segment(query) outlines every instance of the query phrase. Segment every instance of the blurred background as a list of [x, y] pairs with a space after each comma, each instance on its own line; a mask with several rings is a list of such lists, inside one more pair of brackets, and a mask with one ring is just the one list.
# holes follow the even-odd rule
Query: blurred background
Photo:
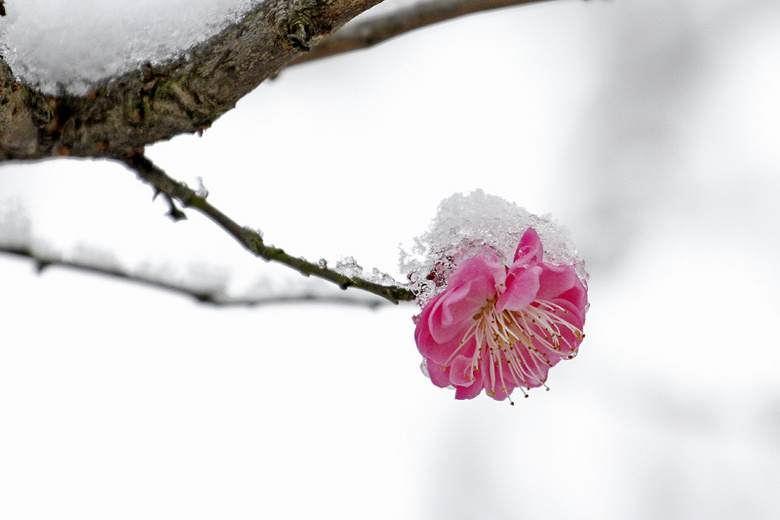
[[[513, 407], [484, 397], [457, 403], [452, 392], [434, 387], [421, 373], [413, 335], [414, 305], [366, 307], [283, 303], [249, 308], [218, 308], [152, 288], [55, 267], [37, 274], [33, 262], [0, 254], [0, 518], [196, 518], [497, 519], [774, 519], [780, 515], [780, 343], [777, 339], [780, 233], [780, 3], [772, 0], [586, 2], [561, 0], [482, 14], [423, 29], [371, 49], [291, 68], [259, 87], [200, 137], [184, 136], [151, 147], [148, 155], [174, 177], [209, 189], [211, 202], [239, 222], [262, 230], [268, 242], [312, 259], [353, 255], [362, 266], [397, 274], [398, 245], [423, 232], [442, 198], [480, 188], [539, 213], [550, 213], [569, 228], [591, 272], [586, 337], [578, 357], [551, 370], [548, 392], [536, 390]], [[228, 288], [231, 292], [283, 291], [300, 283], [294, 273], [250, 258], [237, 244], [196, 213], [176, 225], [164, 216], [166, 205], [121, 166], [95, 161], [58, 160], [0, 168], [0, 237], [7, 242], [34, 239], [36, 250]]]

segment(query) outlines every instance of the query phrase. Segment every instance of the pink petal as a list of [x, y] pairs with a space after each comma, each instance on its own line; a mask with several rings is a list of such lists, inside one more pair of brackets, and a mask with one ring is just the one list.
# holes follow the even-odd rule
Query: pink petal
[[476, 342], [473, 337], [465, 344], [460, 343], [468, 329], [460, 328], [460, 333], [447, 342], [437, 342], [430, 333], [430, 329], [424, 325], [422, 318], [415, 331], [415, 337], [417, 344], [418, 350], [423, 356], [431, 361], [440, 365], [450, 365], [453, 354], [457, 351], [458, 355], [462, 355], [471, 356], [476, 348]]
[[506, 275], [505, 267], [500, 262], [492, 261], [484, 254], [479, 254], [460, 263], [456, 269], [450, 276], [448, 280], [448, 286], [456, 286], [468, 281], [484, 279], [494, 284], [503, 282]]
[[458, 345], [458, 340], [441, 343], [437, 342], [431, 332], [429, 325], [430, 317], [433, 306], [431, 301], [423, 310], [415, 330], [415, 340], [419, 351], [424, 357], [437, 363], [444, 363]]
[[472, 358], [461, 355], [457, 355], [451, 364], [450, 380], [454, 386], [470, 386], [474, 381], [472, 378]]
[[575, 327], [582, 331], [584, 325], [585, 317], [584, 308], [578, 308], [569, 301], [560, 298], [552, 301], [568, 312], [568, 314], [562, 314], [558, 313], [559, 317], [563, 319]]
[[431, 312], [425, 321], [434, 340], [439, 343], [446, 343], [460, 337], [471, 324], [472, 318], [495, 294], [494, 283], [483, 277], [465, 283], [457, 287], [447, 289], [433, 301], [425, 307], [432, 306]]
[[507, 280], [507, 287], [503, 294], [500, 296], [496, 305], [496, 310], [501, 313], [506, 309], [520, 311], [532, 303], [536, 297], [540, 287], [540, 276], [542, 272], [542, 268], [538, 266], [526, 267], [528, 268], [518, 269], [510, 272], [510, 276]]
[[514, 263], [520, 265], [530, 265], [541, 261], [543, 256], [543, 251], [540, 239], [536, 231], [532, 228], [528, 228], [525, 232], [516, 251], [514, 258]]
[[468, 399], [472, 399], [478, 395], [481, 391], [483, 387], [482, 384], [482, 377], [479, 375], [477, 375], [477, 379], [474, 383], [469, 386], [462, 386], [456, 387], [455, 399], [462, 400]]
[[583, 312], [587, 304], [588, 300], [587, 295], [587, 290], [579, 279], [577, 277], [573, 286], [573, 287], [558, 296], [559, 299], [564, 299], [572, 303], [573, 306]]
[[437, 387], [445, 388], [451, 385], [450, 378], [450, 370], [448, 367], [444, 367], [439, 364], [435, 363], [428, 359], [427, 362], [427, 368], [430, 379]]
[[454, 324], [465, 319], [474, 306], [470, 299], [466, 300], [470, 293], [472, 282], [466, 282], [460, 286], [447, 290], [439, 295], [432, 304], [431, 311], [426, 321], [431, 334], [437, 343], [444, 343], [450, 341], [459, 332], [461, 327], [454, 326]]
[[439, 315], [441, 327], [458, 327], [465, 323], [470, 324], [471, 319], [477, 311], [483, 307], [495, 294], [495, 286], [492, 280], [483, 277], [466, 283], [451, 291], [445, 291], [438, 314], [434, 309], [434, 315]]
[[434, 341], [430, 331], [428, 323], [431, 313], [437, 302], [441, 298], [441, 294], [429, 302], [422, 310], [421, 314], [415, 321], [416, 325], [415, 332], [415, 338], [419, 346], [421, 338], [425, 341]]
[[540, 263], [543, 270], [540, 276], [540, 288], [536, 298], [544, 300], [550, 300], [557, 297], [572, 288], [578, 279], [573, 267], [569, 265], [565, 265], [559, 266], [547, 263]]

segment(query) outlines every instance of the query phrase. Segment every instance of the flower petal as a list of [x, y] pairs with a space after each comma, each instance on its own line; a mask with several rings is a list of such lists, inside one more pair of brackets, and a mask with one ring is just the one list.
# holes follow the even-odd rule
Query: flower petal
[[514, 264], [525, 265], [533, 264], [541, 261], [543, 256], [543, 248], [538, 233], [532, 228], [528, 228], [522, 237], [514, 256]]
[[538, 266], [534, 266], [511, 271], [507, 280], [507, 286], [505, 291], [499, 298], [496, 305], [496, 310], [501, 313], [506, 309], [520, 311], [532, 303], [536, 298], [537, 294], [540, 289], [540, 276], [542, 272], [542, 268]]
[[450, 368], [450, 380], [454, 386], [469, 386], [476, 381], [472, 378], [473, 370], [472, 359], [463, 355], [458, 355], [454, 359]]
[[539, 264], [543, 270], [540, 276], [540, 288], [536, 298], [550, 300], [557, 297], [572, 288], [578, 279], [573, 267], [569, 265], [557, 265], [546, 263]]
[[476, 375], [477, 379], [474, 383], [469, 386], [460, 386], [456, 387], [455, 399], [462, 400], [468, 399], [472, 399], [478, 395], [482, 390], [482, 379], [481, 375]]
[[468, 297], [471, 290], [472, 282], [467, 282], [453, 289], [449, 289], [440, 295], [433, 304], [427, 320], [427, 324], [431, 334], [437, 343], [445, 343], [451, 340], [459, 331], [458, 322], [469, 316], [469, 312], [474, 310], [474, 303]]
[[576, 278], [574, 285], [568, 290], [558, 296], [558, 299], [563, 299], [570, 302], [575, 308], [580, 310], [583, 314], [588, 302], [587, 290], [579, 279], [580, 278]]
[[431, 333], [430, 328], [424, 325], [427, 322], [424, 308], [424, 313], [415, 331], [415, 338], [417, 343], [418, 351], [431, 362], [436, 364], [449, 366], [454, 354], [470, 356], [473, 354], [476, 347], [476, 340], [472, 337], [465, 343], [461, 343], [462, 339], [466, 335], [467, 329], [472, 320], [470, 314], [466, 325], [461, 324], [455, 329], [459, 332], [449, 340], [442, 342], [437, 341]]
[[450, 368], [442, 366], [429, 360], [426, 360], [427, 364], [428, 375], [433, 383], [438, 387], [445, 388], [451, 385], [450, 378]]
[[456, 286], [468, 281], [483, 279], [490, 281], [493, 285], [503, 282], [506, 275], [505, 267], [499, 262], [490, 260], [485, 254], [481, 253], [473, 257], [463, 261], [451, 275], [448, 281], [448, 286]]
[[483, 277], [465, 283], [455, 288], [449, 288], [427, 305], [426, 309], [430, 306], [431, 310], [427, 317], [422, 316], [434, 340], [439, 343], [446, 343], [460, 337], [470, 325], [472, 316], [480, 310], [495, 293], [494, 283]]

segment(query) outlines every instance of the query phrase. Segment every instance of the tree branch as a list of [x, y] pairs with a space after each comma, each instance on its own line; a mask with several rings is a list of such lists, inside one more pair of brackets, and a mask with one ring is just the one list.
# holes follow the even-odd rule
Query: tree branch
[[416, 29], [458, 17], [500, 8], [540, 2], [545, 0], [429, 0], [405, 7], [384, 15], [378, 15], [361, 21], [362, 17], [346, 25], [316, 46], [310, 53], [300, 55], [292, 64], [297, 64], [356, 50], [368, 48], [392, 38]]
[[341, 28], [345, 23], [382, 0], [268, 0], [256, 4], [241, 20], [183, 56], [163, 65], [147, 65], [101, 84], [85, 96], [48, 95], [30, 86], [17, 83], [11, 70], [0, 55], [0, 160], [32, 160], [61, 155], [120, 160], [167, 198], [173, 220], [185, 217], [174, 201], [201, 212], [221, 227], [256, 256], [282, 263], [308, 276], [312, 275], [334, 283], [343, 289], [356, 287], [394, 302], [414, 299], [414, 295], [404, 287], [383, 285], [357, 276], [348, 276], [333, 269], [291, 256], [281, 249], [266, 245], [258, 233], [240, 226], [188, 187], [170, 178], [143, 155], [144, 146], [185, 133], [201, 132], [262, 82], [291, 64], [370, 46], [416, 28], [476, 12], [544, 0], [434, 0]]
[[93, 274], [97, 274], [191, 297], [199, 302], [221, 307], [231, 307], [242, 306], [251, 307], [269, 305], [296, 303], [316, 303], [337, 304], [370, 308], [374, 309], [384, 304], [382, 299], [367, 297], [359, 297], [353, 294], [349, 295], [324, 294], [313, 290], [302, 291], [298, 294], [255, 297], [236, 297], [228, 295], [223, 289], [202, 290], [189, 286], [185, 283], [176, 283], [152, 276], [139, 273], [133, 273], [123, 269], [97, 263], [77, 260], [66, 260], [56, 257], [44, 257], [29, 248], [0, 244], [0, 253], [29, 259], [34, 262], [39, 273], [51, 266], [57, 266]]
[[174, 180], [141, 153], [116, 158], [139, 175], [141, 179], [153, 186], [154, 189], [181, 203], [186, 208], [193, 208], [206, 216], [222, 228], [246, 249], [255, 255], [265, 260], [278, 262], [288, 266], [307, 276], [315, 276], [331, 282], [345, 290], [351, 286], [376, 295], [395, 303], [414, 300], [415, 296], [409, 289], [396, 285], [384, 285], [356, 276], [349, 276], [322, 264], [310, 262], [302, 258], [291, 256], [282, 249], [265, 244], [261, 235], [250, 228], [242, 227], [187, 186]]
[[202, 132], [262, 82], [291, 64], [370, 46], [416, 28], [476, 12], [544, 0], [433, 0], [339, 29], [352, 18], [377, 4], [382, 0], [267, 0], [256, 4], [241, 20], [182, 56], [164, 65], [148, 65], [101, 83], [85, 96], [47, 95], [30, 86], [19, 84], [0, 55], [0, 160], [30, 160], [62, 155], [96, 158], [112, 158], [183, 133]]
[[266, 79], [275, 75], [299, 55], [361, 12], [377, 4], [381, 0], [269, 0], [258, 3], [238, 22], [184, 55], [162, 66], [147, 65], [99, 85], [86, 96], [47, 95], [32, 87], [18, 84], [6, 64], [0, 58], [0, 161], [16, 159], [24, 160], [63, 155], [110, 158], [183, 133], [201, 132]]

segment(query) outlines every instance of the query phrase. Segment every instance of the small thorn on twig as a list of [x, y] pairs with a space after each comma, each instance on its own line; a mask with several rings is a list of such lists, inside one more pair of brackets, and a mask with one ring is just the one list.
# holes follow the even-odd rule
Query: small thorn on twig
[[176, 222], [187, 219], [186, 214], [177, 207], [175, 203], [171, 197], [166, 195], [167, 200], [170, 208], [167, 214], [174, 222]]

